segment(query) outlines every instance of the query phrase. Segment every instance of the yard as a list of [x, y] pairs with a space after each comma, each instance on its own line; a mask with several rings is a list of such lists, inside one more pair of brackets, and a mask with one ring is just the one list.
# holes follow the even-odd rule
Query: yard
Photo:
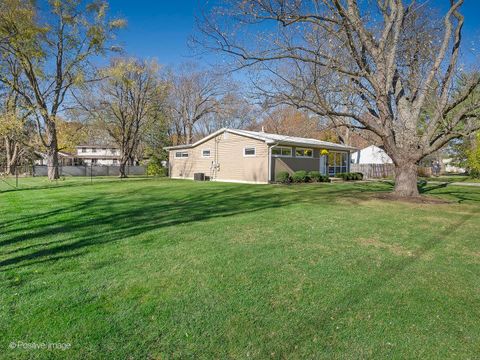
[[[480, 352], [480, 188], [432, 185], [423, 189], [425, 194], [450, 200], [450, 204], [426, 205], [376, 199], [373, 195], [389, 190], [391, 185], [383, 183], [329, 184], [288, 186], [246, 185], [150, 179], [97, 179], [91, 185], [88, 179], [68, 179], [51, 185], [42, 179], [32, 179], [26, 188], [18, 191], [0, 185], [0, 246], [0, 353], [9, 358], [131, 359], [150, 358], [393, 358], [476, 358]], [[11, 342], [72, 344], [68, 350], [38, 350], [8, 349]]]

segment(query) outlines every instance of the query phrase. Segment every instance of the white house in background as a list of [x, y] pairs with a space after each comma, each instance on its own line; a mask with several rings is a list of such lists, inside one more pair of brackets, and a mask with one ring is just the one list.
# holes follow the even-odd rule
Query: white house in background
[[461, 167], [456, 166], [452, 164], [453, 159], [449, 158], [441, 159], [445, 169], [445, 172], [450, 173], [456, 173], [461, 174], [466, 172], [466, 169]]
[[389, 164], [393, 163], [392, 160], [386, 153], [383, 149], [374, 145], [371, 145], [367, 147], [356, 152], [351, 154], [351, 162], [354, 164]]
[[[65, 166], [74, 165], [75, 160], [73, 155], [69, 153], [61, 151], [58, 152], [58, 157], [59, 163], [61, 166]], [[48, 161], [47, 158], [48, 158], [46, 153], [38, 151], [34, 151], [35, 157], [34, 164], [37, 165], [47, 165]]]
[[75, 155], [76, 162], [79, 164], [107, 165], [118, 165], [120, 160], [120, 150], [115, 147], [103, 145], [81, 145], [76, 147], [77, 152]]

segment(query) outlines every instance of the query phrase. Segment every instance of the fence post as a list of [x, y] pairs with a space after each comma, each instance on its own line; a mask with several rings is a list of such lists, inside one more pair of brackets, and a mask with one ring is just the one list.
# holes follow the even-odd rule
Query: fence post
[[93, 170], [92, 172], [93, 168], [93, 162], [91, 162], [90, 165], [90, 174], [91, 184], [93, 184]]
[[18, 190], [18, 166], [15, 165], [16, 180], [16, 187]]

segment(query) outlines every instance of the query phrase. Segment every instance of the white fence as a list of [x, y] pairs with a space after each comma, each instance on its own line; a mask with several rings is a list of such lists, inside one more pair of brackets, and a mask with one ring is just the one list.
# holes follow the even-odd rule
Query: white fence
[[[88, 165], [80, 165], [78, 166], [59, 166], [59, 170], [60, 176], [119, 176], [119, 166], [95, 165], [92, 166]], [[139, 166], [126, 166], [126, 175], [146, 175], [146, 166], [141, 165]], [[33, 176], [47, 176], [48, 172], [48, 167], [45, 165], [34, 165], [33, 168]]]

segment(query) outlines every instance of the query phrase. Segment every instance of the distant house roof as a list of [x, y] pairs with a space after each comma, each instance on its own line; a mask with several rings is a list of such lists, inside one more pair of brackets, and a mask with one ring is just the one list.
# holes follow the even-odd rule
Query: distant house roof
[[299, 146], [323, 148], [333, 150], [358, 150], [355, 148], [344, 145], [328, 142], [310, 138], [305, 138], [261, 132], [223, 128], [192, 144], [164, 147], [165, 150], [183, 149], [188, 148], [195, 147], [208, 140], [224, 132], [228, 132], [262, 141], [270, 145], [284, 145]]
[[[74, 155], [66, 152], [58, 151], [58, 155], [59, 157], [70, 158], [74, 157]], [[45, 153], [38, 151], [34, 151], [35, 154], [40, 157], [44, 159], [47, 159], [48, 155]]]
[[74, 157], [81, 159], [120, 159], [120, 156], [118, 155], [105, 155], [87, 154], [78, 154]]
[[387, 164], [392, 163], [392, 160], [383, 149], [375, 145], [371, 145], [364, 148], [352, 154], [352, 162], [358, 164]]
[[107, 145], [91, 145], [85, 144], [87, 145], [80, 145], [76, 146], [77, 150], [79, 148], [99, 148], [114, 149], [118, 149], [118, 147], [117, 146]]

